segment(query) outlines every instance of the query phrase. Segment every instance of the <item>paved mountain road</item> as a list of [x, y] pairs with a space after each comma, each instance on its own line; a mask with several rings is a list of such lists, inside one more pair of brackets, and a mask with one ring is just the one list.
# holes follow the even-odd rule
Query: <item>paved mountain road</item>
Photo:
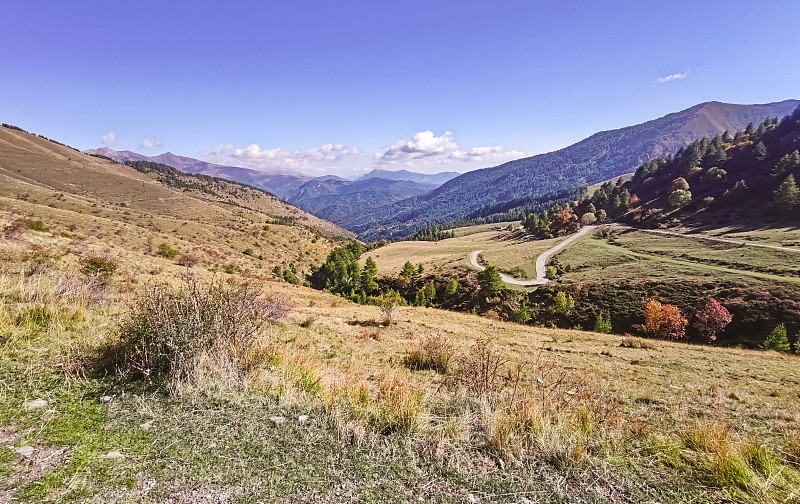
[[[549, 282], [546, 276], [546, 264], [551, 256], [582, 236], [593, 231], [598, 226], [586, 226], [557, 245], [546, 251], [539, 256], [536, 261], [536, 278], [525, 280], [519, 280], [508, 276], [504, 274], [500, 274], [501, 280], [509, 284], [515, 285], [526, 286], [543, 285]], [[477, 263], [477, 257], [484, 250], [478, 250], [470, 253], [470, 264], [483, 272], [486, 268]]]

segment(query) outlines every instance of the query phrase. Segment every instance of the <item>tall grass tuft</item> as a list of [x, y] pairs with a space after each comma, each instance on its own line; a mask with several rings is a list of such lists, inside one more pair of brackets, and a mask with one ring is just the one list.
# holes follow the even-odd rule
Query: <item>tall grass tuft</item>
[[427, 336], [420, 341], [416, 347], [407, 353], [403, 360], [403, 364], [410, 369], [415, 371], [432, 370], [445, 375], [451, 368], [454, 351], [453, 347], [443, 335]]

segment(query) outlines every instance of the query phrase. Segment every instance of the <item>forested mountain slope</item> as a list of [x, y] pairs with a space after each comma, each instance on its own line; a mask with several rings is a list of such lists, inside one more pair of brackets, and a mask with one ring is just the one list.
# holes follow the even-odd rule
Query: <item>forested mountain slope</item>
[[751, 122], [757, 123], [769, 117], [782, 117], [794, 110], [800, 102], [796, 100], [786, 100], [781, 102], [759, 105], [740, 105], [709, 102], [641, 124], [615, 130], [600, 132], [564, 149], [509, 162], [499, 166], [470, 172], [451, 180], [430, 193], [374, 210], [362, 216], [354, 216], [352, 224], [342, 223], [346, 227], [358, 233], [365, 239], [405, 236], [423, 227], [448, 222], [490, 205], [586, 184], [592, 184], [630, 172], [644, 162], [674, 153], [694, 140], [744, 128]]

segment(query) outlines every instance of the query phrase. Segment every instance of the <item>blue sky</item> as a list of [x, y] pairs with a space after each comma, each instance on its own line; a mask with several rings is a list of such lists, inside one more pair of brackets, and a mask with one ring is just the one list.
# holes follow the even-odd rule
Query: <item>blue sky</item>
[[165, 151], [253, 168], [353, 175], [374, 167], [423, 171], [470, 170], [569, 145], [597, 131], [632, 125], [709, 100], [739, 103], [760, 103], [800, 97], [800, 2], [678, 1], [486, 2], [458, 1], [354, 2], [307, 1], [279, 2], [113, 2], [4, 0], [0, 20], [0, 119], [83, 149], [107, 145], [154, 155]]

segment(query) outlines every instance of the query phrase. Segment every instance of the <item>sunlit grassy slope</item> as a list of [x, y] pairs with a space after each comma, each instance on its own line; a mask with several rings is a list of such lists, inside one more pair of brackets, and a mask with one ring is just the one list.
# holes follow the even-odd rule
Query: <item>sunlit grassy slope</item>
[[[348, 235], [346, 231], [292, 207], [264, 192], [223, 181], [210, 184], [207, 191], [176, 189], [159, 182], [154, 175], [140, 173], [126, 166], [83, 154], [27, 133], [0, 128], [0, 210], [6, 224], [15, 219], [41, 220], [53, 236], [65, 242], [75, 242], [85, 249], [96, 252], [124, 255], [129, 263], [144, 271], [152, 261], [148, 260], [160, 243], [167, 243], [181, 254], [194, 255], [205, 268], [229, 265], [247, 271], [292, 262], [302, 269], [323, 259], [330, 248], [324, 236]], [[277, 218], [292, 218], [295, 226], [268, 224]], [[254, 251], [251, 257], [242, 254], [248, 247]]]
[[[426, 270], [438, 274], [447, 275], [470, 269], [469, 262], [469, 253], [478, 250], [483, 250], [483, 258], [490, 263], [494, 264], [503, 271], [512, 272], [523, 278], [535, 277], [535, 261], [538, 255], [558, 243], [562, 239], [544, 240], [534, 240], [520, 232], [513, 232], [496, 229], [505, 227], [510, 223], [500, 223], [474, 226], [456, 229], [454, 238], [447, 239], [436, 242], [428, 241], [407, 241], [397, 242], [370, 252], [363, 257], [371, 256], [376, 262], [379, 274], [387, 276], [396, 276], [406, 261], [411, 261], [414, 265], [423, 264]], [[514, 222], [515, 227], [520, 223]]]
[[[556, 254], [553, 258], [570, 269], [559, 280], [566, 283], [583, 282], [599, 283], [623, 280], [664, 280], [710, 278], [748, 284], [783, 283], [800, 284], [800, 256], [797, 252], [711, 241], [693, 237], [694, 230], [677, 228], [676, 232], [687, 232], [686, 236], [663, 235], [609, 225], [589, 236], [580, 239]], [[503, 225], [483, 225], [456, 229], [454, 238], [434, 242], [420, 241], [397, 242], [370, 252], [378, 267], [379, 273], [388, 276], [396, 276], [406, 261], [423, 265], [427, 271], [445, 274], [471, 271], [468, 256], [474, 250], [484, 250], [483, 259], [504, 271], [516, 271], [519, 277], [535, 277], [535, 263], [537, 256], [565, 239], [536, 240], [520, 232], [511, 232], [495, 229]], [[704, 230], [700, 235], [786, 247], [796, 247], [800, 232], [796, 229], [743, 229], [721, 228]]]

